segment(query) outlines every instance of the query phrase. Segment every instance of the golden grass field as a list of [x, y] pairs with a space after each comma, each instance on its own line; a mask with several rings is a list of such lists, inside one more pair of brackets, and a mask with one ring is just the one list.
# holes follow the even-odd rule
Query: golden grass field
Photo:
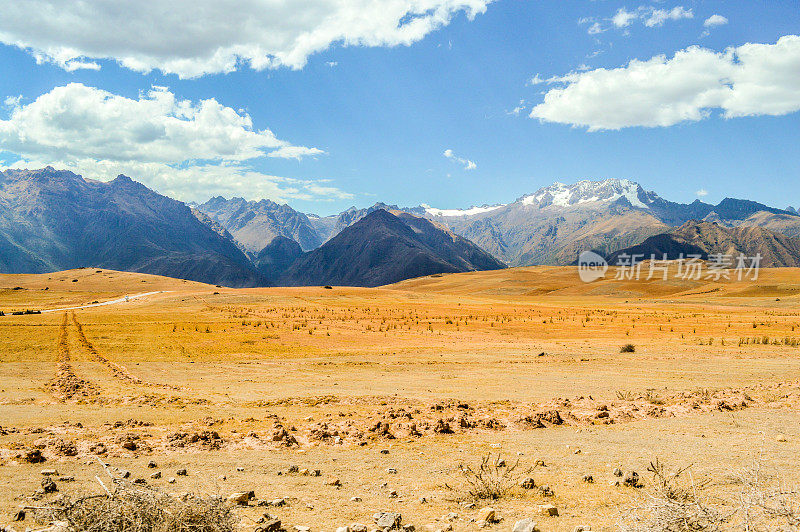
[[[736, 490], [735, 473], [760, 455], [787, 479], [797, 478], [800, 439], [800, 269], [762, 270], [758, 281], [600, 281], [582, 284], [574, 268], [533, 267], [426, 277], [375, 289], [335, 287], [232, 289], [146, 275], [87, 269], [39, 275], [0, 275], [0, 421], [0, 524], [6, 523], [40, 486], [42, 468], [54, 468], [75, 482], [57, 482], [61, 493], [102, 490], [94, 477], [102, 471], [94, 456], [168, 491], [219, 494], [253, 490], [260, 501], [284, 497], [289, 504], [279, 508], [247, 507], [239, 510], [246, 531], [265, 510], [285, 522], [330, 532], [352, 521], [370, 524], [375, 511], [401, 511], [404, 522], [444, 530], [443, 516], [455, 511], [454, 530], [474, 530], [478, 508], [465, 507], [455, 486], [459, 463], [475, 464], [490, 451], [527, 468], [542, 460], [531, 476], [554, 491], [552, 497], [535, 490], [514, 490], [508, 497], [490, 503], [504, 520], [494, 527], [505, 530], [546, 502], [558, 506], [559, 517], [537, 517], [541, 531], [570, 530], [587, 523], [595, 530], [615, 530], [626, 509], [648, 488], [647, 466], [655, 457], [673, 467], [692, 465], [693, 475], [710, 478], [709, 498]], [[610, 485], [613, 467], [640, 472], [645, 489]], [[27, 315], [10, 315], [24, 309], [62, 309], [152, 292], [156, 293], [111, 305]], [[47, 462], [27, 464], [22, 455], [33, 448], [40, 448]], [[321, 477], [284, 473], [291, 466], [321, 470]], [[619, 353], [624, 344], [634, 344], [635, 353]], [[186, 468], [189, 476], [175, 476], [178, 468]], [[342, 486], [327, 485], [335, 476]]]

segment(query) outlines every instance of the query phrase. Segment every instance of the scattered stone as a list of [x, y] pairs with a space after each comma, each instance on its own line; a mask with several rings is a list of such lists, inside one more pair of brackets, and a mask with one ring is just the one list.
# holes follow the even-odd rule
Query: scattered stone
[[536, 522], [531, 518], [526, 518], [516, 522], [511, 532], [540, 532], [536, 525]]
[[244, 472], [245, 470], [245, 468], [240, 466], [235, 469], [239, 472]]
[[623, 471], [619, 468], [617, 467], [613, 469], [613, 475], [617, 477], [622, 477], [623, 475]]
[[333, 486], [335, 487], [339, 487], [341, 486], [341, 482], [338, 478], [334, 477], [332, 477], [327, 480], [326, 479], [325, 485]]
[[151, 480], [152, 479], [159, 479], [162, 477], [162, 473], [160, 472], [155, 472], [150, 475]]
[[309, 469], [305, 468], [299, 470], [299, 474], [303, 476], [309, 476], [310, 472]]
[[395, 468], [388, 468], [387, 471], [387, 473], [392, 474], [397, 474], [397, 469]]
[[382, 512], [378, 514], [375, 514], [374, 519], [377, 527], [383, 529], [395, 529], [400, 528], [401, 524], [402, 518], [401, 514], [392, 512]]
[[592, 475], [586, 475], [584, 476], [583, 477], [583, 481], [587, 483], [594, 483], [594, 480]]
[[41, 486], [45, 494], [46, 493], [52, 493], [58, 491], [57, 487], [54, 481], [50, 477], [46, 477], [42, 479]]
[[46, 476], [58, 476], [59, 474], [57, 470], [55, 469], [44, 469], [41, 471], [41, 475]]
[[119, 474], [121, 478], [126, 479], [130, 477], [131, 476], [131, 472], [126, 470], [119, 470]]
[[535, 465], [535, 466], [540, 467], [546, 467], [545, 462], [542, 459], [536, 460]]
[[424, 497], [420, 497], [418, 502], [421, 504], [425, 504], [427, 503], [427, 499]]
[[248, 492], [240, 492], [234, 493], [228, 496], [227, 500], [229, 503], [244, 506], [246, 506], [251, 499], [255, 497], [253, 490]]
[[551, 504], [547, 504], [545, 505], [540, 505], [536, 508], [540, 514], [546, 516], [558, 516], [559, 514], [557, 507]]
[[630, 471], [626, 473], [623, 481], [624, 485], [636, 488], [642, 487], [642, 484], [640, 482], [639, 475], [634, 471]]
[[271, 519], [273, 520], [268, 520], [262, 524], [256, 530], [256, 532], [279, 532], [281, 529], [281, 521], [276, 519]]
[[271, 501], [270, 501], [269, 505], [272, 506], [277, 507], [281, 507], [286, 505], [286, 500], [282, 498], [278, 498]]
[[782, 434], [778, 434], [776, 437], [776, 441], [779, 442], [785, 442], [787, 441], [787, 437], [786, 436]]
[[534, 479], [531, 477], [529, 477], [524, 479], [520, 482], [520, 486], [524, 489], [532, 489], [536, 488], [536, 484]]
[[395, 490], [391, 490], [389, 494], [389, 497], [392, 498], [397, 498], [398, 496], [398, 492]]
[[133, 482], [134, 484], [138, 484], [141, 485], [146, 484], [146, 480], [143, 478], [136, 478]]
[[150, 460], [147, 465], [148, 468], [153, 469], [157, 467], [156, 461]]
[[179, 476], [188, 476], [188, 473], [186, 469], [185, 468], [181, 468], [176, 471], [176, 475]]
[[495, 509], [488, 507], [484, 507], [478, 511], [477, 518], [479, 522], [493, 523], [498, 522]]
[[351, 497], [350, 501], [353, 502], [362, 502], [362, 498], [357, 496], [353, 496], [355, 497]]
[[310, 532], [311, 528], [307, 526], [297, 525], [296, 525], [292, 528], [297, 532]]
[[545, 485], [543, 486], [538, 487], [540, 494], [541, 495], [545, 497], [550, 497], [554, 496], [554, 492], [549, 486]]
[[17, 522], [24, 521], [26, 516], [26, 514], [25, 510], [20, 509], [20, 510], [16, 512], [12, 518], [12, 522]]
[[167, 481], [168, 483], [173, 484], [177, 481], [176, 480], [174, 477], [170, 477]]
[[23, 456], [23, 461], [30, 463], [40, 463], [46, 461], [45, 457], [42, 454], [40, 449], [31, 449], [27, 450]]
[[348, 528], [347, 526], [349, 532], [367, 532], [367, 526], [363, 524], [359, 523], [351, 523]]
[[389, 450], [387, 449], [383, 449], [379, 452], [382, 454], [387, 455], [389, 454]]
[[415, 526], [410, 524], [407, 524], [402, 526], [402, 530], [405, 532], [415, 532]]
[[59, 483], [60, 482], [74, 482], [75, 480], [74, 476], [62, 476], [58, 478]]
[[587, 525], [578, 525], [574, 528], [574, 532], [590, 532], [592, 531], [591, 526]]

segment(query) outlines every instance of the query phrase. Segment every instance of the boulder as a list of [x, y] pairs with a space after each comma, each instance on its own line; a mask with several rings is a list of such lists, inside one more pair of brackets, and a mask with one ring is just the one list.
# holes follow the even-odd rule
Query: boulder
[[547, 504], [543, 505], [539, 505], [537, 509], [539, 514], [546, 516], [552, 516], [554, 517], [559, 515], [557, 507], [551, 504]]
[[531, 518], [526, 518], [516, 522], [511, 532], [540, 532], [536, 525], [536, 522]]
[[395, 529], [400, 528], [401, 524], [402, 518], [401, 514], [392, 512], [382, 512], [374, 515], [374, 519], [377, 527], [383, 529], [389, 528], [390, 529]]
[[477, 517], [477, 521], [481, 522], [482, 521], [488, 523], [494, 523], [498, 521], [495, 509], [488, 507], [484, 507], [478, 511]]

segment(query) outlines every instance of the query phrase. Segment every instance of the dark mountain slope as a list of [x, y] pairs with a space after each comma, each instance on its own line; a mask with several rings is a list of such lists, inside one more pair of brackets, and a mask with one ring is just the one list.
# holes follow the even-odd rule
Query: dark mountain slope
[[92, 181], [67, 171], [57, 171], [49, 167], [42, 170], [8, 170], [0, 173], [0, 248], [13, 250], [0, 263], [5, 273], [34, 273], [90, 266], [155, 274], [232, 286], [254, 286], [264, 282], [240, 250], [197, 219], [185, 204], [160, 195], [125, 176], [121, 176], [108, 183]]
[[321, 247], [299, 258], [281, 278], [281, 284], [296, 285], [322, 285], [378, 286], [396, 282], [404, 279], [432, 274], [505, 268], [503, 264], [467, 240], [452, 233], [428, 220], [399, 212], [395, 214], [381, 209], [368, 214], [352, 225], [347, 227]]

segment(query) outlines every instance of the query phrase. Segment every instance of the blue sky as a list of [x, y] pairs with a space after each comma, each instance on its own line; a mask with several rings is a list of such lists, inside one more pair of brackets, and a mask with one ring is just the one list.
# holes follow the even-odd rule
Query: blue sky
[[[121, 171], [161, 192], [191, 202], [217, 195], [272, 198], [306, 212], [328, 214], [381, 201], [403, 205], [429, 204], [443, 209], [507, 202], [551, 183], [614, 177], [631, 179], [671, 200], [716, 202], [727, 196], [742, 197], [781, 207], [800, 203], [800, 39], [800, 1], [743, 2], [699, 1], [668, 2], [469, 0], [386, 1], [392, 16], [361, 11], [367, 22], [347, 13], [332, 27], [325, 22], [331, 2], [323, 0], [309, 13], [292, 13], [292, 1], [262, 21], [256, 32], [282, 36], [266, 43], [243, 37], [232, 63], [214, 49], [229, 44], [200, 33], [174, 43], [182, 18], [176, 13], [173, 28], [166, 21], [145, 38], [100, 30], [120, 16], [134, 28], [164, 14], [146, 12], [148, 2], [119, 2], [119, 13], [68, 13], [86, 18], [84, 35], [54, 32], [65, 21], [36, 20], [51, 2], [38, 0], [24, 13], [14, 13], [14, 2], [0, 0], [0, 79], [0, 165], [30, 167], [45, 164], [74, 168], [86, 177], [109, 179]], [[243, 10], [259, 10], [259, 0], [251, 0]], [[416, 18], [423, 28], [401, 28]], [[207, 22], [213, 26], [220, 17], [211, 13]], [[314, 36], [314, 46], [297, 45]], [[413, 13], [419, 3], [430, 9]]]

